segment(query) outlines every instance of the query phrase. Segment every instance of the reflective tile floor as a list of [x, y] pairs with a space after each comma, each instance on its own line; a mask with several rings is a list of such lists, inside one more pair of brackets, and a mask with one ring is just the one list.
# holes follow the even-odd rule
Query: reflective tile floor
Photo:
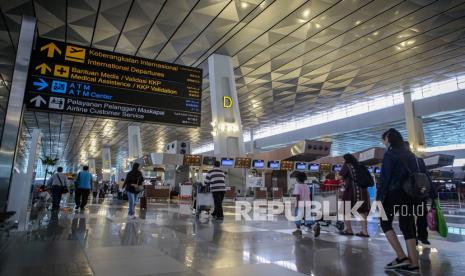
[[[60, 275], [99, 275], [117, 276], [140, 275], [218, 275], [222, 276], [237, 275], [269, 276], [296, 275], [402, 275], [393, 272], [385, 273], [382, 267], [393, 259], [394, 255], [374, 220], [369, 227], [371, 238], [338, 236], [334, 228], [322, 228], [321, 236], [315, 239], [310, 231], [301, 237], [293, 237], [294, 224], [279, 216], [272, 221], [235, 221], [233, 203], [226, 203], [224, 222], [213, 222], [206, 214], [196, 221], [188, 204], [168, 203], [149, 203], [148, 211], [139, 214], [137, 220], [126, 219], [127, 206], [123, 203], [106, 200], [100, 203], [94, 202], [83, 212], [61, 211], [57, 216], [48, 214], [42, 225], [34, 225], [28, 233], [15, 233], [8, 239], [3, 238], [0, 256], [0, 275]], [[422, 275], [465, 275], [465, 210], [460, 209], [445, 210], [451, 233], [446, 240], [430, 233], [431, 247], [419, 247]]]

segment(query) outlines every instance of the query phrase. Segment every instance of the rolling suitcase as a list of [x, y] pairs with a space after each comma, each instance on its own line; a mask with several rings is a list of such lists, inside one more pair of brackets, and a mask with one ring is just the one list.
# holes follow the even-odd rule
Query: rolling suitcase
[[146, 210], [147, 208], [147, 198], [144, 196], [143, 195], [140, 199], [140, 209], [142, 210]]

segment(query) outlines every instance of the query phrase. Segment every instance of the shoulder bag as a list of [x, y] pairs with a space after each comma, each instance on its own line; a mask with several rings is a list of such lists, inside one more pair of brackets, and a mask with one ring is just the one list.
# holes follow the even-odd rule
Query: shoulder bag
[[136, 183], [132, 183], [131, 186], [134, 185], [136, 186], [134, 188], [136, 192], [142, 192], [144, 189], [143, 185], [139, 185], [140, 176], [138, 176]]
[[409, 196], [414, 199], [418, 201], [422, 201], [428, 198], [430, 194], [431, 184], [428, 177], [425, 173], [420, 172], [417, 156], [415, 159], [417, 164], [418, 172], [412, 172], [405, 161], [399, 157], [402, 163], [407, 170], [409, 174], [408, 178], [401, 183], [401, 187], [404, 192]]
[[57, 174], [57, 177], [61, 185], [62, 189], [62, 194], [65, 194], [69, 192], [68, 187], [65, 185], [63, 183], [61, 179], [60, 175]]

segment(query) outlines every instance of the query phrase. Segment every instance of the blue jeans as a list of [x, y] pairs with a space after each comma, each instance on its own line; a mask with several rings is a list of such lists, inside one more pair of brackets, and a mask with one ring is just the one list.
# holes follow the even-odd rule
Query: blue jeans
[[137, 194], [129, 192], [127, 192], [128, 197], [129, 205], [128, 215], [131, 216], [131, 215], [135, 215], [135, 206], [136, 204]]
[[302, 224], [302, 219], [304, 219], [304, 225], [309, 227], [314, 224], [313, 220], [307, 220], [307, 217], [305, 213], [304, 206], [302, 210], [303, 212], [304, 210], [304, 215], [300, 214], [299, 213], [299, 208], [297, 207], [295, 207], [294, 214], [297, 217], [301, 217], [301, 219], [297, 219], [295, 222], [295, 223], [298, 229]]

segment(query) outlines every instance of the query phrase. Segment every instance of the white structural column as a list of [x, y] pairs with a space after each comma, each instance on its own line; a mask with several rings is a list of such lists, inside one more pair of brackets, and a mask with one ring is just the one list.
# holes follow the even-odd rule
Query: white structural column
[[232, 157], [243, 156], [245, 153], [245, 148], [242, 136], [242, 128], [236, 86], [231, 57], [217, 54], [213, 54], [208, 59], [209, 70], [210, 90], [211, 105], [212, 111], [212, 118], [214, 149], [215, 156], [227, 156]]
[[16, 56], [11, 87], [8, 99], [2, 131], [0, 133], [0, 211], [4, 211], [7, 207], [8, 196], [13, 173], [13, 168], [17, 150], [18, 138], [20, 131], [22, 119], [24, 97], [25, 93], [27, 76], [36, 27], [36, 19], [28, 16], [23, 16], [22, 19], [20, 33], [17, 47]]
[[140, 127], [138, 126], [129, 126], [128, 129], [128, 159], [131, 161], [138, 158], [142, 157], [142, 149], [140, 131]]
[[109, 147], [104, 147], [102, 150], [102, 180], [105, 181], [110, 181], [111, 175], [111, 152]]
[[9, 189], [8, 211], [15, 211], [16, 213], [14, 219], [18, 221], [18, 230], [22, 231], [26, 229], [27, 208], [28, 206], [31, 187], [34, 181], [34, 171], [36, 167], [37, 158], [39, 154], [40, 148], [39, 143], [41, 134], [39, 129], [33, 129], [30, 149], [27, 166], [25, 173], [13, 174], [11, 184], [10, 191]]
[[96, 174], [96, 163], [95, 159], [90, 159], [88, 160], [89, 172], [92, 174]]
[[255, 140], [253, 132], [254, 132], [254, 131], [253, 127], [251, 130], [250, 128], [250, 152], [252, 155], [255, 151]]
[[424, 136], [422, 118], [415, 116], [415, 112], [414, 107], [412, 100], [412, 96], [410, 88], [406, 87], [408, 88], [404, 88], [404, 94], [403, 92], [404, 100], [404, 106], [406, 125], [407, 132], [410, 145], [413, 152], [418, 153], [422, 151], [425, 147], [425, 141]]

